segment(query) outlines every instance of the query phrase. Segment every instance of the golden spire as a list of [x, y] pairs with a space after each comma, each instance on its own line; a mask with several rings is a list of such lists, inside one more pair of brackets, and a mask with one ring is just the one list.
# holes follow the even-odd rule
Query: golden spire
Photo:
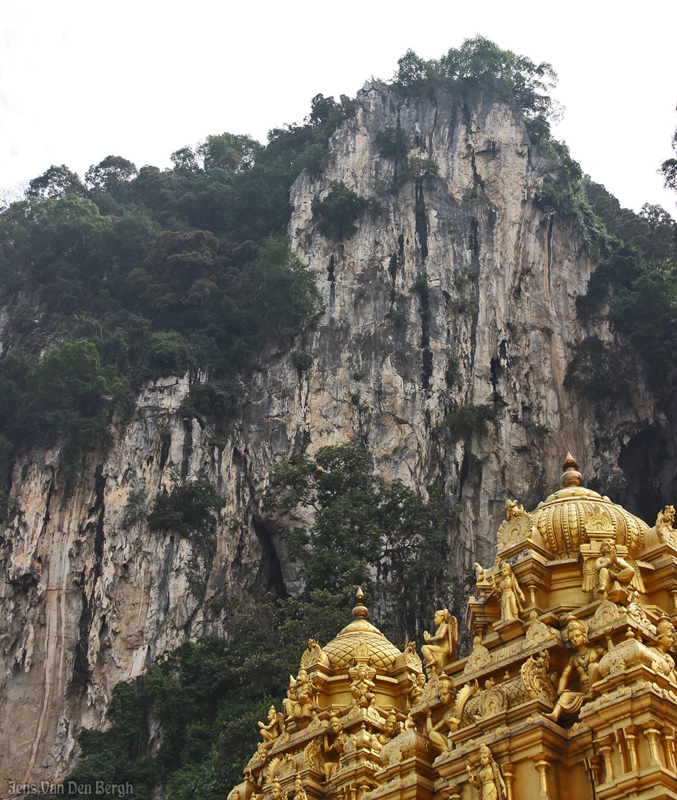
[[561, 477], [561, 482], [563, 487], [576, 486], [582, 486], [582, 475], [578, 470], [578, 465], [571, 453], [568, 451], [563, 466], [564, 471]]
[[358, 587], [355, 597], [356, 604], [352, 611], [353, 616], [357, 619], [366, 619], [368, 615], [368, 608], [364, 605], [363, 601], [365, 596], [361, 588], [362, 587]]

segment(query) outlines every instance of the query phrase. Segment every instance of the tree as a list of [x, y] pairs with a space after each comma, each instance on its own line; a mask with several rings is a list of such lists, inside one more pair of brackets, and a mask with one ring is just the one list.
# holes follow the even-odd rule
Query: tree
[[677, 191], [677, 128], [676, 128], [671, 141], [672, 146], [675, 151], [675, 157], [665, 160], [662, 164], [659, 171], [663, 177], [665, 187]]
[[59, 166], [52, 165], [40, 176], [31, 180], [26, 194], [30, 197], [45, 197], [53, 199], [58, 199], [68, 194], [85, 195], [85, 188], [77, 174], [71, 171], [67, 166], [63, 164]]
[[342, 183], [333, 181], [329, 192], [324, 199], [313, 204], [313, 213], [320, 219], [319, 228], [321, 233], [329, 238], [334, 238], [340, 241], [353, 235], [356, 231], [355, 222], [359, 216], [369, 205], [367, 200], [361, 197]]
[[362, 585], [375, 600], [375, 614], [389, 634], [400, 641], [415, 637], [431, 619], [437, 604], [448, 601], [449, 579], [446, 564], [448, 545], [446, 526], [450, 517], [441, 498], [432, 490], [427, 502], [400, 481], [388, 482], [374, 475], [364, 451], [352, 444], [322, 447], [312, 459], [301, 454], [273, 468], [266, 507], [288, 512], [300, 507], [314, 511], [314, 521], [307, 527], [288, 531], [286, 537], [293, 551], [304, 566], [305, 595], [324, 588], [334, 595], [350, 593], [355, 585]]
[[209, 170], [219, 168], [232, 173], [242, 172], [251, 169], [262, 149], [260, 143], [246, 135], [236, 135], [228, 133], [224, 133], [220, 135], [211, 135], [201, 144], [197, 147], [196, 154], [203, 159], [204, 169]]
[[85, 183], [90, 190], [96, 192], [105, 192], [115, 195], [119, 189], [134, 178], [138, 173], [136, 167], [131, 161], [119, 156], [109, 155], [97, 165], [92, 165], [85, 174]]

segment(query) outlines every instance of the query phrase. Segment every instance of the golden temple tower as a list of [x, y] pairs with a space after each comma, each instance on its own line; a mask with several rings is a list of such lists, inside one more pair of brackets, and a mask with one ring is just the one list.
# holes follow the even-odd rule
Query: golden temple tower
[[352, 622], [323, 648], [311, 640], [279, 713], [272, 707], [267, 724], [259, 723], [263, 740], [245, 771], [245, 781], [233, 790], [229, 800], [461, 800], [562, 800], [677, 799], [675, 735], [677, 728], [677, 675], [673, 658], [677, 612], [677, 536], [672, 505], [661, 511], [653, 528], [601, 495], [583, 487], [578, 465], [568, 454], [560, 488], [529, 513], [514, 500], [506, 503], [506, 519], [497, 532], [497, 559], [491, 568], [476, 565], [477, 587], [468, 604], [467, 623], [474, 637], [471, 655], [456, 660], [457, 622], [447, 609], [436, 612], [434, 633], [424, 634], [423, 665], [411, 642], [402, 653], [369, 623], [360, 592]]

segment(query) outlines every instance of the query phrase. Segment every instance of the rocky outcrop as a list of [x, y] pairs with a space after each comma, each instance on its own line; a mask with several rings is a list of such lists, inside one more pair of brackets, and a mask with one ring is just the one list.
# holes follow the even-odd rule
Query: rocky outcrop
[[[292, 343], [271, 345], [246, 390], [246, 401], [226, 446], [217, 446], [197, 422], [184, 420], [178, 409], [189, 388], [187, 376], [159, 381], [140, 394], [133, 420], [117, 429], [114, 447], [92, 458], [77, 489], [67, 494], [59, 449], [30, 452], [15, 470], [12, 493], [17, 515], [2, 534], [0, 651], [3, 661], [0, 695], [1, 775], [18, 781], [65, 775], [81, 726], [100, 727], [113, 685], [138, 675], [148, 662], [186, 637], [220, 632], [219, 612], [208, 599], [272, 588], [294, 590], [299, 579], [276, 534], [275, 520], [264, 519], [259, 502], [271, 466], [294, 452], [357, 439], [365, 445], [380, 475], [400, 478], [424, 494], [436, 482], [462, 510], [452, 535], [456, 565], [463, 571], [474, 561], [491, 562], [496, 530], [509, 495], [530, 507], [558, 483], [563, 453], [570, 448], [598, 488], [615, 487], [615, 499], [623, 500], [627, 480], [621, 455], [655, 417], [652, 401], [639, 382], [601, 427], [588, 405], [562, 387], [571, 344], [584, 337], [574, 306], [595, 267], [574, 224], [540, 208], [534, 199], [544, 178], [555, 173], [556, 165], [530, 145], [518, 113], [488, 97], [469, 107], [449, 97], [402, 99], [390, 88], [375, 83], [359, 93], [355, 113], [331, 138], [329, 165], [321, 174], [302, 173], [292, 189], [290, 234], [296, 254], [315, 271], [325, 308], [315, 323]], [[149, 530], [144, 517], [156, 493], [178, 479], [207, 475], [223, 495], [213, 562], [203, 563], [185, 537]], [[337, 243], [319, 234], [312, 203], [326, 196], [333, 182], [341, 182], [371, 202], [351, 237]], [[380, 157], [375, 135], [387, 126], [401, 126], [423, 173], [433, 163], [438, 176], [402, 180], [402, 164]], [[452, 406], [488, 405], [495, 418], [454, 441], [442, 422]], [[312, 359], [294, 359], [293, 352], [309, 353]]]

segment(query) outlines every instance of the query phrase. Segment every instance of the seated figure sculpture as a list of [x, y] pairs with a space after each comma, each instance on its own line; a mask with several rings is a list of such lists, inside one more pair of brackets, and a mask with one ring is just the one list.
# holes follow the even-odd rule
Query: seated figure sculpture
[[283, 715], [277, 713], [275, 707], [271, 704], [268, 715], [268, 724], [261, 722], [257, 723], [260, 729], [261, 735], [265, 742], [271, 743], [281, 735], [284, 731], [284, 719]]
[[458, 623], [456, 618], [446, 609], [436, 611], [434, 619], [437, 629], [433, 636], [426, 630], [423, 634], [426, 644], [421, 647], [421, 652], [424, 658], [425, 666], [431, 674], [441, 674], [445, 666], [452, 663], [456, 658], [456, 649], [458, 638]]
[[627, 561], [618, 555], [615, 540], [606, 538], [601, 545], [601, 554], [595, 562], [595, 569], [598, 575], [598, 591], [602, 599], [606, 599], [611, 595], [615, 595], [625, 586], [631, 585], [635, 576], [635, 568]]
[[[573, 714], [577, 713], [585, 701], [593, 699], [592, 686], [599, 677], [599, 661], [606, 651], [602, 648], [588, 646], [588, 627], [586, 623], [573, 617], [569, 622], [567, 628], [567, 635], [576, 652], [572, 655], [562, 673], [557, 690], [558, 700], [552, 712], [543, 715], [556, 722], [562, 713]], [[574, 668], [578, 674], [580, 687], [580, 691], [570, 691], [567, 687], [570, 676]]]
[[364, 664], [360, 664], [357, 668], [356, 674], [350, 688], [351, 694], [353, 698], [353, 704], [362, 707], [367, 707], [373, 704], [375, 697], [374, 692], [375, 684], [369, 677], [368, 669]]

